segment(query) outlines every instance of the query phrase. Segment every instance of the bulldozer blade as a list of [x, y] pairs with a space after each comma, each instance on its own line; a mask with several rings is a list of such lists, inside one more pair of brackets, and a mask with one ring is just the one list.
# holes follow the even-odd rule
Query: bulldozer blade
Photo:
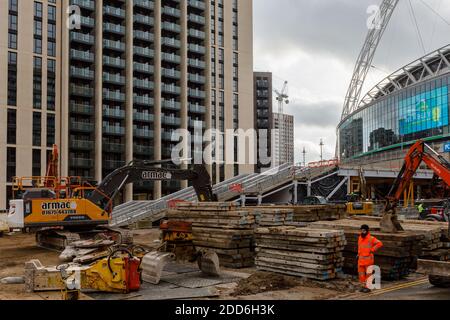
[[397, 215], [392, 213], [385, 213], [382, 218], [380, 222], [380, 228], [381, 232], [388, 233], [396, 233], [400, 232], [404, 230], [399, 221], [398, 220]]
[[163, 269], [166, 264], [170, 262], [175, 260], [175, 256], [173, 253], [157, 252], [150, 252], [143, 257], [141, 261], [142, 276], [142, 280], [149, 283], [157, 285], [160, 282]]
[[220, 264], [218, 256], [215, 252], [208, 251], [210, 252], [202, 252], [198, 254], [197, 262], [200, 270], [205, 274], [207, 275], [214, 276], [220, 276]]

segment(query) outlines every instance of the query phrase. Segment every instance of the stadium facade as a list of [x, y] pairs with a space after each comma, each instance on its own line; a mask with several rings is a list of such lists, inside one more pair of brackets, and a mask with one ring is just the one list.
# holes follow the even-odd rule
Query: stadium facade
[[425, 56], [403, 67], [383, 80], [367, 93], [360, 103], [357, 110], [342, 120], [338, 126], [338, 151], [340, 162], [346, 164], [380, 167], [398, 168], [401, 164], [405, 153], [413, 143], [419, 139], [424, 139], [437, 151], [449, 158], [445, 146], [450, 140], [449, 98], [450, 74], [450, 44]]

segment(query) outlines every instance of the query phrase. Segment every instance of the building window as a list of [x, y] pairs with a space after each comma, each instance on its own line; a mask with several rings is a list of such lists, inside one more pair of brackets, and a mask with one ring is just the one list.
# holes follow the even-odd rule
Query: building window
[[7, 114], [7, 144], [16, 144], [16, 138], [17, 118], [17, 113], [15, 109], [8, 109]]
[[37, 177], [41, 175], [41, 150], [39, 149], [33, 149], [32, 156], [32, 175], [35, 177]]
[[16, 149], [14, 148], [8, 147], [7, 150], [7, 182], [12, 182], [14, 177], [16, 176]]
[[8, 52], [8, 101], [8, 105], [12, 106], [16, 106], [17, 104], [17, 53], [12, 52]]
[[41, 113], [39, 112], [33, 112], [33, 127], [32, 134], [33, 146], [41, 146]]
[[51, 59], [50, 58], [47, 62], [47, 110], [51, 110], [53, 111], [55, 110], [56, 90], [56, 61]]
[[33, 69], [33, 107], [36, 109], [41, 109], [42, 105], [42, 58], [36, 57], [34, 57], [33, 64], [34, 64]]
[[55, 143], [55, 131], [56, 133], [55, 124], [55, 115], [53, 114], [48, 114], [47, 117], [47, 147], [52, 147]]

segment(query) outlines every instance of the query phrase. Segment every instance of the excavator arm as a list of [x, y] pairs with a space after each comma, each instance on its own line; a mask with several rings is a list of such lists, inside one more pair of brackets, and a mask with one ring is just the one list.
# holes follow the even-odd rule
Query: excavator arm
[[212, 202], [217, 201], [217, 196], [212, 192], [211, 178], [204, 165], [194, 165], [192, 169], [185, 170], [181, 169], [158, 168], [153, 166], [149, 166], [144, 163], [138, 163], [132, 162], [126, 166], [115, 170], [104, 179], [90, 195], [85, 198], [98, 205], [105, 210], [111, 210], [111, 203], [116, 196], [127, 184], [132, 183], [151, 181], [179, 181], [184, 180], [191, 181], [194, 189], [200, 202]]
[[380, 225], [383, 232], [393, 232], [402, 231], [403, 229], [397, 219], [395, 212], [395, 210], [404, 192], [407, 188], [423, 161], [437, 176], [438, 176], [448, 185], [450, 185], [450, 163], [424, 142], [419, 139], [411, 148], [408, 152], [405, 158], [404, 164], [396, 180], [392, 186], [390, 191], [386, 198], [387, 202], [384, 215]]

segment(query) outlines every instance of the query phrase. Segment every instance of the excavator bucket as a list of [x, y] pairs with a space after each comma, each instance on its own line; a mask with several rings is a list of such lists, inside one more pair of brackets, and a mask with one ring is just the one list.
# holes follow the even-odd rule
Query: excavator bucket
[[400, 223], [396, 214], [395, 211], [391, 210], [389, 211], [384, 213], [384, 214], [380, 222], [380, 228], [381, 232], [388, 233], [396, 233], [400, 232], [404, 230]]
[[206, 251], [208, 252], [200, 252], [198, 255], [197, 261], [199, 268], [204, 274], [212, 276], [220, 276], [220, 264], [218, 256], [216, 253], [211, 251]]
[[157, 285], [160, 282], [163, 269], [166, 264], [175, 260], [175, 256], [173, 253], [159, 252], [150, 252], [143, 257], [141, 261], [142, 276], [142, 280], [149, 283]]

